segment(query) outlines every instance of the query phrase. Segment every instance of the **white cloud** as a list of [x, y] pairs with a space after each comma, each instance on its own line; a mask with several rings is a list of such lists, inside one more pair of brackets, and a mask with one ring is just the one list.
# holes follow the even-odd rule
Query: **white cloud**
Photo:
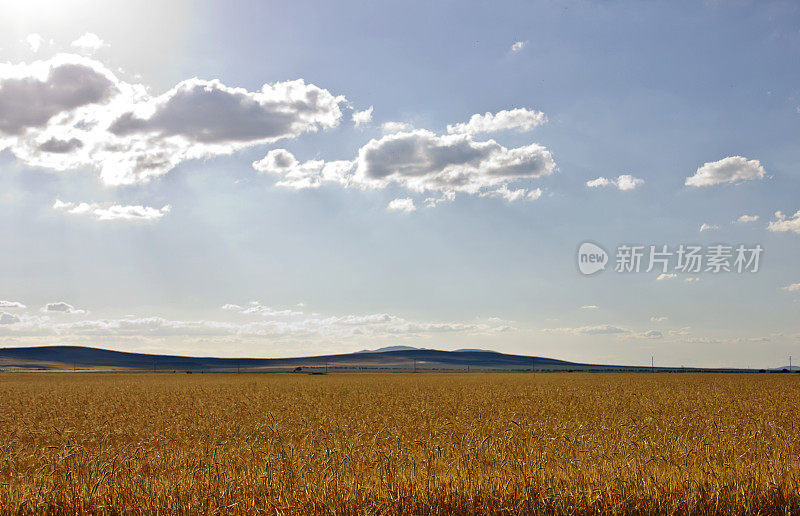
[[90, 32], [86, 32], [80, 37], [72, 42], [71, 45], [72, 46], [86, 52], [94, 52], [107, 45], [104, 41], [95, 34]]
[[655, 279], [658, 281], [662, 281], [674, 279], [678, 276], [674, 273], [662, 273]]
[[515, 53], [519, 52], [526, 46], [528, 42], [526, 41], [517, 41], [511, 45], [511, 51]]
[[413, 126], [411, 124], [403, 122], [390, 121], [388, 122], [384, 122], [381, 126], [382, 131], [387, 134], [413, 130]]
[[503, 110], [493, 114], [487, 111], [484, 115], [478, 114], [472, 115], [467, 123], [458, 123], [447, 126], [447, 132], [453, 134], [468, 134], [473, 135], [515, 129], [515, 130], [526, 131], [543, 124], [547, 121], [545, 114], [539, 111], [531, 110], [524, 108], [517, 108], [509, 110]]
[[0, 325], [6, 325], [15, 324], [20, 322], [20, 318], [13, 314], [5, 312], [1, 312], [0, 315]]
[[632, 190], [644, 183], [644, 180], [628, 174], [624, 174], [611, 179], [603, 177], [599, 177], [593, 180], [587, 181], [586, 185], [591, 188], [613, 186], [622, 191]]
[[598, 309], [598, 306], [596, 305], [585, 305], [581, 306], [581, 309], [588, 310], [594, 310]]
[[700, 232], [716, 230], [720, 229], [718, 225], [714, 224], [703, 223], [700, 228], [699, 231]]
[[44, 313], [52, 313], [75, 314], [84, 314], [87, 312], [85, 310], [77, 309], [73, 306], [67, 303], [63, 302], [56, 302], [47, 304], [40, 310]]
[[654, 316], [650, 317], [650, 319], [651, 322], [663, 322], [668, 320], [668, 317], [664, 316]]
[[354, 111], [352, 115], [352, 119], [356, 127], [366, 124], [370, 123], [372, 119], [373, 110], [373, 106], [368, 107], [370, 108], [360, 111]]
[[747, 223], [754, 222], [759, 220], [759, 216], [757, 215], [748, 215], [746, 214], [741, 216], [734, 222], [742, 224]]
[[684, 279], [684, 282], [689, 283], [695, 282], [699, 282], [700, 280], [700, 278], [696, 277], [688, 277]]
[[451, 135], [439, 136], [427, 130], [416, 130], [388, 135], [370, 141], [359, 150], [356, 169], [353, 178], [355, 182], [369, 188], [382, 188], [393, 182], [415, 192], [434, 191], [451, 191], [475, 194], [487, 189], [495, 190], [513, 180], [536, 178], [552, 174], [556, 167], [549, 150], [537, 144], [508, 149], [491, 140], [480, 142], [473, 141], [469, 135]]
[[783, 290], [791, 292], [798, 291], [800, 291], [800, 283], [794, 283], [780, 288]]
[[304, 133], [337, 126], [343, 114], [338, 105], [346, 100], [303, 80], [266, 84], [258, 91], [229, 87], [217, 80], [187, 79], [160, 96], [151, 96], [143, 85], [123, 82], [97, 60], [72, 54], [61, 54], [51, 59], [27, 64], [0, 64], [0, 149], [8, 147], [16, 157], [30, 166], [62, 171], [84, 168], [99, 170], [101, 180], [108, 185], [141, 183], [166, 173], [182, 161], [228, 154], [247, 147], [299, 136]]
[[83, 215], [95, 218], [100, 221], [112, 221], [116, 220], [139, 221], [152, 221], [160, 219], [172, 210], [170, 205], [166, 205], [159, 209], [151, 207], [138, 205], [124, 205], [89, 203], [84, 202], [80, 203], [64, 202], [57, 199], [52, 206], [55, 210], [64, 212], [73, 215]]
[[0, 300], [0, 308], [6, 308], [4, 309], [15, 308], [23, 309], [27, 307], [23, 304], [19, 302], [14, 301]]
[[762, 179], [766, 174], [764, 169], [758, 160], [749, 160], [740, 156], [731, 156], [715, 162], [708, 162], [698, 169], [694, 175], [686, 179], [685, 185], [698, 187], [715, 185], [723, 183], [732, 183], [736, 184], [744, 181], [756, 179]]
[[[371, 339], [381, 337], [394, 338], [411, 337], [417, 339], [443, 333], [483, 336], [516, 330], [505, 321], [490, 319], [480, 322], [433, 322], [411, 321], [385, 313], [359, 315], [325, 316], [318, 314], [307, 314], [294, 310], [278, 310], [251, 303], [241, 311], [237, 322], [206, 320], [172, 320], [157, 316], [145, 317], [130, 316], [119, 319], [80, 320], [67, 322], [62, 319], [54, 320], [46, 316], [36, 318], [24, 316], [16, 323], [7, 318], [9, 327], [0, 329], [0, 336], [37, 336], [56, 335], [65, 339], [87, 337], [94, 339], [105, 336], [114, 338], [129, 337], [201, 337], [209, 339], [256, 339], [261, 338], [294, 340], [299, 339], [311, 339], [318, 343], [339, 339]], [[42, 310], [48, 313], [82, 313], [65, 303], [53, 303], [51, 310]]]
[[37, 53], [41, 47], [44, 41], [41, 35], [33, 33], [26, 36], [25, 40], [24, 40], [33, 52]]
[[800, 235], [800, 209], [792, 217], [788, 218], [780, 211], [775, 213], [776, 221], [770, 221], [767, 230], [775, 232], [793, 232]]
[[527, 200], [532, 201], [537, 200], [542, 196], [543, 192], [541, 188], [538, 188], [530, 190], [523, 188], [510, 190], [505, 184], [495, 190], [490, 190], [480, 195], [484, 197], [499, 197], [504, 199], [509, 202], [513, 202], [521, 200]]
[[349, 174], [354, 165], [352, 161], [338, 161], [326, 162], [322, 160], [311, 160], [301, 163], [289, 152], [284, 149], [276, 149], [268, 152], [264, 158], [253, 163], [254, 169], [262, 173], [280, 176], [281, 180], [275, 185], [293, 189], [317, 188], [324, 182], [331, 182], [347, 185], [349, 181]]
[[406, 213], [410, 213], [416, 211], [416, 207], [412, 198], [398, 198], [391, 201], [387, 206], [387, 210], [392, 211], [398, 211]]
[[257, 171], [283, 176], [277, 184], [294, 188], [307, 188], [316, 187], [325, 182], [337, 183], [349, 187], [380, 189], [395, 184], [414, 192], [441, 192], [442, 199], [427, 198], [426, 205], [430, 206], [445, 200], [451, 200], [456, 192], [487, 196], [498, 196], [511, 200], [526, 198], [532, 201], [542, 195], [541, 189], [508, 189], [509, 182], [551, 175], [556, 167], [549, 150], [537, 144], [508, 149], [493, 141], [476, 142], [468, 135], [452, 135], [438, 136], [430, 131], [416, 130], [383, 136], [379, 139], [373, 139], [361, 148], [355, 161], [326, 162], [318, 160], [301, 163], [288, 151], [281, 149], [270, 151], [263, 159], [252, 164]]
[[593, 335], [616, 334], [625, 334], [630, 333], [630, 330], [616, 326], [607, 324], [601, 324], [603, 325], [574, 327], [566, 327], [550, 329], [546, 329], [545, 331], [552, 331], [575, 334], [576, 335]]

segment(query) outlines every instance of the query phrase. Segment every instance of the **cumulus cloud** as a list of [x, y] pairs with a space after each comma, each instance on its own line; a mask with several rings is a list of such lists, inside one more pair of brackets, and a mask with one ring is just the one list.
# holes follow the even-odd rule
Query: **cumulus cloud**
[[511, 51], [515, 53], [519, 52], [526, 46], [528, 42], [526, 41], [516, 41], [518, 42], [514, 42], [511, 46]]
[[696, 277], [688, 277], [684, 279], [684, 282], [688, 283], [699, 282], [700, 280], [700, 278]]
[[719, 225], [713, 224], [703, 223], [700, 228], [699, 231], [700, 232], [717, 230], [719, 229]]
[[94, 52], [106, 45], [106, 44], [100, 37], [95, 34], [90, 32], [87, 32], [72, 42], [71, 45], [72, 46], [86, 52]]
[[63, 202], [57, 199], [52, 206], [55, 210], [64, 212], [73, 215], [82, 215], [94, 218], [100, 221], [113, 221], [117, 220], [132, 221], [153, 221], [158, 220], [171, 211], [170, 205], [166, 205], [159, 209], [147, 206], [135, 205], [124, 205], [89, 203], [83, 202], [79, 203]]
[[790, 292], [800, 291], [800, 283], [794, 283], [780, 288], [783, 290]]
[[541, 189], [509, 189], [508, 184], [513, 181], [537, 178], [552, 174], [556, 167], [549, 150], [537, 144], [508, 149], [491, 140], [476, 143], [469, 135], [460, 134], [439, 136], [425, 129], [387, 135], [371, 140], [360, 149], [354, 161], [325, 162], [314, 160], [301, 163], [290, 153], [283, 149], [272, 150], [261, 160], [253, 163], [254, 168], [261, 172], [279, 175], [282, 179], [276, 184], [296, 188], [316, 187], [326, 182], [337, 183], [346, 187], [381, 189], [394, 184], [415, 192], [440, 192], [443, 196], [439, 199], [426, 198], [426, 205], [433, 205], [443, 200], [449, 200], [458, 192], [476, 195], [503, 197], [508, 200], [537, 199], [542, 195]]
[[793, 232], [800, 235], [800, 209], [793, 216], [788, 217], [780, 211], [775, 213], [776, 220], [768, 222], [768, 231], [779, 232]]
[[0, 64], [0, 149], [9, 148], [17, 158], [31, 166], [63, 171], [81, 168], [96, 169], [105, 184], [114, 185], [140, 183], [166, 173], [182, 161], [228, 154], [247, 147], [296, 137], [304, 133], [337, 126], [342, 116], [339, 104], [346, 100], [301, 79], [264, 85], [256, 91], [230, 87], [217, 80], [187, 79], [161, 95], [152, 96], [143, 85], [123, 82], [98, 61], [77, 55], [61, 54], [51, 59], [27, 64]]
[[387, 210], [392, 211], [397, 211], [405, 213], [410, 213], [416, 211], [416, 207], [412, 198], [398, 198], [391, 201], [387, 206]]
[[0, 315], [0, 325], [6, 325], [15, 324], [20, 322], [20, 318], [13, 314], [5, 312], [1, 312]]
[[253, 162], [253, 168], [261, 173], [276, 175], [281, 178], [275, 185], [293, 189], [316, 188], [325, 182], [339, 183], [346, 185], [349, 181], [349, 173], [353, 166], [352, 161], [338, 161], [326, 162], [322, 160], [311, 160], [301, 163], [288, 151], [284, 149], [276, 149], [268, 152], [263, 159]]
[[373, 106], [368, 107], [370, 108], [360, 111], [354, 111], [352, 115], [352, 119], [356, 127], [366, 124], [370, 123], [372, 119], [373, 110]]
[[588, 310], [594, 310], [598, 309], [598, 306], [596, 305], [585, 305], [581, 306], [581, 309]]
[[73, 306], [67, 303], [63, 302], [56, 302], [47, 304], [40, 310], [44, 313], [52, 313], [75, 314], [84, 314], [87, 312], [85, 310], [77, 309]]
[[0, 308], [10, 309], [11, 308], [16, 308], [23, 309], [27, 307], [23, 304], [19, 302], [14, 301], [0, 300]]
[[663, 322], [669, 319], [665, 316], [653, 316], [649, 318], [651, 322]]
[[659, 281], [664, 281], [674, 279], [678, 276], [674, 273], [662, 273], [657, 276], [656, 280]]
[[599, 177], [593, 180], [587, 181], [586, 185], [591, 188], [613, 186], [622, 191], [632, 190], [644, 183], [644, 180], [628, 174], [624, 174], [611, 179], [603, 177]]
[[12, 65], [0, 62], [0, 133], [13, 136], [21, 135], [30, 128], [43, 128], [55, 116], [91, 104], [101, 104], [107, 101], [115, 91], [115, 78], [104, 68], [95, 66], [87, 61], [77, 60], [61, 56], [46, 62], [39, 61], [29, 65]]
[[757, 215], [748, 215], [746, 214], [741, 216], [734, 222], [742, 224], [747, 223], [754, 222], [759, 220], [759, 216]]
[[686, 179], [685, 185], [697, 187], [710, 186], [725, 183], [732, 183], [737, 184], [747, 180], [762, 179], [766, 173], [764, 169], [758, 160], [752, 160], [739, 156], [731, 156], [715, 162], [708, 162], [699, 168], [694, 175]]
[[427, 130], [416, 130], [383, 136], [370, 141], [359, 150], [356, 168], [353, 179], [359, 184], [372, 188], [381, 188], [393, 183], [417, 192], [432, 191], [453, 191], [475, 194], [485, 189], [495, 189], [513, 180], [535, 178], [553, 174], [555, 167], [550, 151], [537, 144], [508, 149], [494, 141], [476, 142], [468, 135], [459, 134], [439, 136]]
[[385, 133], [393, 133], [412, 130], [413, 126], [411, 124], [403, 122], [390, 121], [388, 122], [384, 122], [381, 126], [382, 131]]
[[547, 121], [545, 114], [539, 111], [531, 110], [524, 108], [515, 108], [517, 109], [505, 110], [500, 111], [495, 114], [488, 112], [484, 114], [475, 114], [471, 116], [468, 122], [448, 125], [447, 128], [448, 133], [455, 134], [468, 134], [473, 135], [508, 130], [515, 130], [526, 131], [543, 124]]

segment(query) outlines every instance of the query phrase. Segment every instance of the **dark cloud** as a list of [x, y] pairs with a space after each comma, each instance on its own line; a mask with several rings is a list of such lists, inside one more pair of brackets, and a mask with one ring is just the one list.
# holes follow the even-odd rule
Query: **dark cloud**
[[114, 134], [122, 136], [134, 133], [155, 132], [163, 136], [182, 136], [194, 142], [205, 144], [270, 140], [296, 136], [305, 131], [314, 130], [319, 126], [334, 126], [341, 116], [337, 99], [328, 92], [313, 85], [305, 84], [302, 80], [263, 86], [262, 92], [249, 92], [240, 88], [230, 88], [219, 82], [193, 79], [183, 82], [157, 100], [154, 114], [143, 119], [130, 112], [124, 114], [115, 120], [109, 129]]
[[18, 135], [32, 127], [43, 127], [53, 116], [85, 105], [103, 102], [109, 98], [114, 91], [114, 85], [108, 77], [87, 65], [70, 63], [53, 66], [44, 81], [34, 77], [10, 78], [0, 79], [0, 131], [9, 135]]

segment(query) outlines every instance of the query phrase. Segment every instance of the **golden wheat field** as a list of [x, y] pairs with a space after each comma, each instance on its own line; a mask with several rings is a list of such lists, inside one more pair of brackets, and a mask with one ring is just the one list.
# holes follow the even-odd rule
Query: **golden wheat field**
[[752, 513], [787, 514], [800, 512], [800, 375], [776, 374], [451, 374], [233, 374], [9, 373], [0, 375], [0, 513], [119, 513], [334, 514], [693, 513]]

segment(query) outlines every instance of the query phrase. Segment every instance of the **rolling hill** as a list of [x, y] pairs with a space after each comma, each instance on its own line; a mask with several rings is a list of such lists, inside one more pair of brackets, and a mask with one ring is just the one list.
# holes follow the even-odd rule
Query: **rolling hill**
[[[289, 358], [223, 358], [144, 354], [74, 346], [43, 346], [45, 347], [0, 348], [0, 370], [25, 370], [29, 371], [68, 370], [170, 371], [183, 372], [280, 372], [293, 371], [297, 368], [304, 372], [347, 371], [531, 371], [533, 367], [537, 371], [651, 371], [650, 367], [578, 363], [549, 358], [507, 354], [482, 350], [445, 351], [405, 347], [401, 349], [385, 349], [344, 354]], [[656, 368], [657, 371], [710, 371], [712, 369]], [[714, 371], [736, 371], [732, 369], [718, 369]]]

